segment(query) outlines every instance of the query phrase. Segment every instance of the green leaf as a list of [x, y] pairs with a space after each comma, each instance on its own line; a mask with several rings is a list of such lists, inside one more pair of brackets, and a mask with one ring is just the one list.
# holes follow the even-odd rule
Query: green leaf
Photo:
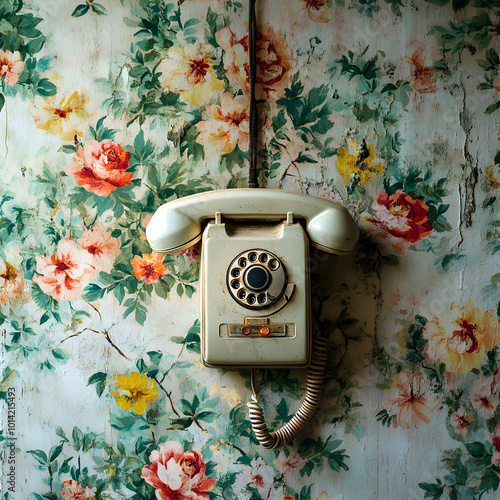
[[36, 88], [37, 93], [43, 97], [45, 97], [54, 96], [57, 92], [57, 87], [51, 82], [47, 78], [43, 78], [39, 80], [39, 81]]
[[53, 461], [57, 459], [57, 458], [61, 453], [63, 448], [63, 444], [62, 443], [53, 447], [52, 447], [49, 453], [49, 460], [52, 464]]
[[83, 433], [79, 428], [75, 426], [72, 432], [72, 436], [74, 444], [76, 451], [79, 451], [82, 446], [84, 437]]
[[491, 469], [487, 469], [486, 474], [481, 478], [481, 482], [480, 489], [487, 491], [495, 491], [498, 489], [500, 482], [498, 475]]
[[434, 500], [436, 500], [442, 496], [444, 489], [444, 485], [439, 484], [435, 483], [434, 484], [428, 483], [419, 483], [419, 487], [425, 491], [426, 492], [424, 496], [424, 498], [431, 498]]
[[74, 10], [71, 15], [73, 17], [80, 17], [86, 14], [89, 10], [89, 6], [88, 6], [84, 4], [79, 4]]
[[5, 103], [5, 98], [3, 94], [1, 92], [0, 95], [0, 111], [1, 111]]
[[61, 151], [67, 154], [73, 154], [77, 152], [77, 148], [74, 145], [68, 144], [61, 146], [58, 151], [58, 152], [62, 152]]
[[466, 443], [465, 445], [470, 455], [475, 458], [482, 458], [486, 456], [487, 452], [483, 443], [479, 442], [476, 442], [472, 443]]
[[314, 164], [319, 162], [313, 158], [312, 157], [310, 154], [305, 154], [301, 152], [297, 158], [295, 160], [296, 163], [312, 163]]
[[83, 291], [82, 296], [86, 301], [92, 302], [99, 299], [103, 297], [106, 291], [106, 289], [105, 288], [101, 288], [99, 285], [91, 283], [91, 284], [87, 285]]
[[500, 108], [500, 100], [495, 103], [487, 107], [486, 111], [485, 109], [485, 114], [490, 114]]
[[107, 13], [106, 8], [102, 5], [98, 3], [92, 3], [91, 6], [93, 12], [99, 15], [106, 15]]
[[33, 455], [40, 464], [44, 465], [48, 465], [48, 458], [45, 452], [41, 450], [28, 450], [27, 452]]
[[96, 392], [99, 397], [101, 396], [104, 390], [106, 384], [107, 374], [103, 372], [97, 372], [90, 377], [87, 383], [87, 386], [91, 385], [96, 384]]
[[460, 10], [464, 8], [469, 4], [469, 0], [452, 0], [452, 6], [454, 11], [456, 11]]

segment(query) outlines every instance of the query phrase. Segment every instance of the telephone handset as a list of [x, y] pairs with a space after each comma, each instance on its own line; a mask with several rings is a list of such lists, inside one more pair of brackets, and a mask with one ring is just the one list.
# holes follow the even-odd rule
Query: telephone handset
[[247, 188], [206, 192], [189, 196], [166, 203], [157, 210], [147, 226], [146, 235], [153, 250], [160, 253], [174, 253], [193, 245], [201, 239], [200, 287], [201, 345], [202, 362], [207, 366], [232, 368], [309, 367], [306, 396], [296, 416], [281, 429], [273, 433], [268, 431], [254, 390], [250, 406], [250, 419], [260, 442], [267, 448], [276, 448], [295, 435], [311, 417], [318, 403], [326, 360], [326, 340], [316, 336], [313, 340], [310, 304], [309, 245], [333, 254], [347, 254], [355, 248], [359, 234], [357, 225], [344, 207], [328, 200], [280, 190]]

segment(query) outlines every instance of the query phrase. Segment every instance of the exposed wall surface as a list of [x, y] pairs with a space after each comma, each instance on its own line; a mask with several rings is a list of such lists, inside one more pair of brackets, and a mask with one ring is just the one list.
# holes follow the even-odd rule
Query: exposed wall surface
[[[247, 41], [247, 3], [230, 0], [98, 0], [0, 1], [0, 321], [3, 337], [0, 395], [2, 399], [3, 499], [272, 499], [280, 500], [462, 498], [498, 498], [500, 478], [500, 382], [498, 344], [500, 337], [500, 156], [498, 138], [500, 95], [500, 3], [496, 0], [258, 0], [258, 80], [260, 142], [258, 160], [261, 185], [319, 196], [345, 204], [363, 231], [355, 253], [337, 258], [316, 252], [312, 256], [313, 308], [319, 331], [328, 336], [328, 365], [320, 411], [294, 442], [278, 451], [264, 451], [251, 433], [246, 406], [251, 394], [249, 371], [208, 369], [201, 364], [198, 310], [198, 247], [165, 258], [151, 251], [144, 231], [154, 211], [164, 202], [205, 190], [246, 187], [249, 133]], [[305, 370], [265, 370], [258, 375], [260, 394], [271, 427], [283, 425], [298, 408], [305, 386]]]

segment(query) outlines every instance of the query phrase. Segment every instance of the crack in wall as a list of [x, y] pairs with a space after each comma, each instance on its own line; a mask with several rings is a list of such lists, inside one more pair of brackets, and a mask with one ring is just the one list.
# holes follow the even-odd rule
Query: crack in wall
[[[478, 181], [478, 169], [477, 162], [471, 154], [469, 148], [469, 138], [472, 127], [472, 120], [466, 104], [467, 94], [464, 86], [462, 82], [463, 97], [462, 98], [462, 108], [459, 114], [459, 122], [465, 134], [463, 149], [463, 153], [466, 163], [462, 168], [464, 179], [464, 184], [465, 190], [464, 197], [463, 210], [460, 215], [460, 229], [465, 222], [465, 227], [469, 227], [472, 223], [472, 215], [476, 209], [475, 189]], [[462, 196], [459, 189], [460, 197]]]

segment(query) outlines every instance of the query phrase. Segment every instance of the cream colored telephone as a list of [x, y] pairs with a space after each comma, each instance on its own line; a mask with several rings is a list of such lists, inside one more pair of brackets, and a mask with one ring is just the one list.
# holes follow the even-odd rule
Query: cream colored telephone
[[310, 245], [332, 254], [344, 254], [353, 250], [358, 238], [358, 228], [345, 208], [328, 200], [279, 190], [249, 188], [206, 192], [168, 202], [157, 210], [147, 227], [147, 237], [153, 250], [160, 253], [178, 252], [202, 240], [200, 274], [201, 349], [203, 364], [212, 367], [241, 368], [285, 367], [292, 368], [309, 366], [308, 393], [298, 413], [286, 426], [274, 433], [268, 431], [254, 392], [250, 405], [250, 419], [259, 440], [266, 448], [275, 448], [287, 441], [302, 428], [317, 406], [324, 371], [326, 339], [317, 338], [313, 347], [311, 330], [309, 252]]

